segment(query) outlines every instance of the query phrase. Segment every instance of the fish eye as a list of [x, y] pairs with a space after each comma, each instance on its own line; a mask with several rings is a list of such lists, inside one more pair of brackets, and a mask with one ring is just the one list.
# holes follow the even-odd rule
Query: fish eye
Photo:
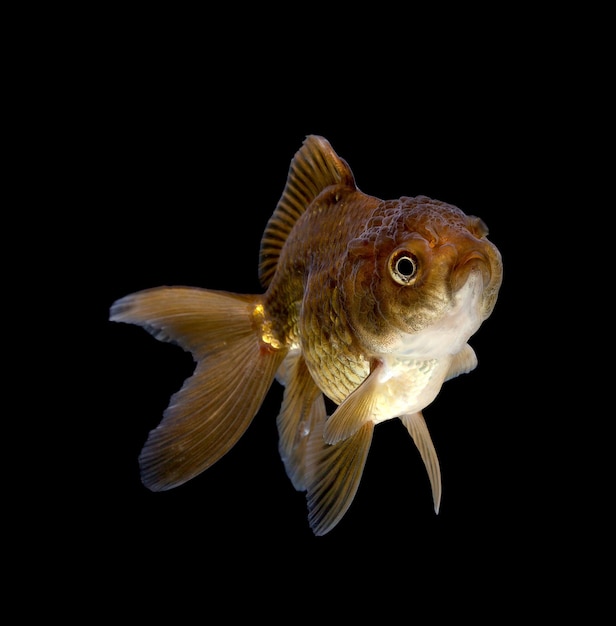
[[416, 256], [405, 249], [396, 252], [390, 257], [389, 264], [389, 270], [392, 277], [397, 283], [406, 286], [412, 284], [417, 276], [418, 268], [418, 260]]

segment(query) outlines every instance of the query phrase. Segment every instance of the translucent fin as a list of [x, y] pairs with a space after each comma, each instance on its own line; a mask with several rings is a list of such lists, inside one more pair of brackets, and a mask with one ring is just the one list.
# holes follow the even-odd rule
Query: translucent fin
[[368, 376], [338, 407], [326, 423], [324, 429], [324, 438], [326, 443], [335, 444], [351, 436], [365, 423], [372, 420], [375, 405], [378, 395], [378, 380], [375, 369]]
[[315, 135], [308, 135], [300, 149], [295, 155], [291, 163], [285, 188], [276, 208], [266, 227], [261, 243], [259, 273], [260, 280], [264, 287], [268, 286], [276, 270], [280, 253], [292, 228], [311, 202], [328, 186], [338, 184], [354, 190], [355, 184], [353, 175], [347, 163], [336, 154], [326, 139]]
[[373, 434], [374, 425], [371, 421], [363, 425], [354, 435], [335, 445], [329, 445], [324, 442], [322, 434], [322, 421], [314, 424], [313, 430], [310, 434], [306, 458], [307, 499], [309, 524], [315, 535], [320, 536], [329, 532], [339, 523], [351, 504], [356, 494], [364, 469]]
[[310, 376], [304, 360], [298, 351], [288, 354], [276, 377], [285, 387], [282, 405], [277, 420], [279, 436], [279, 451], [287, 473], [293, 485], [299, 491], [306, 490], [305, 470], [306, 462], [305, 457], [308, 440], [313, 424], [322, 424], [326, 418], [326, 409], [323, 395]]
[[454, 356], [451, 363], [445, 380], [449, 380], [463, 374], [468, 373], [476, 368], [478, 361], [475, 353], [473, 349], [469, 344], [465, 344], [461, 350]]
[[262, 313], [260, 296], [246, 296], [186, 287], [162, 287], [132, 294], [117, 301], [111, 308], [111, 321], [139, 324], [160, 340], [174, 342], [191, 352], [197, 363], [194, 373], [172, 397], [159, 426], [151, 431], [140, 456], [141, 475], [144, 484], [153, 491], [166, 490], [178, 486], [207, 469], [233, 447], [248, 427], [261, 404], [285, 355], [285, 350], [276, 349], [262, 339], [260, 322]]
[[421, 412], [405, 415], [400, 418], [413, 439], [423, 461], [427, 471], [431, 486], [435, 512], [438, 514], [440, 506], [441, 496], [442, 491], [440, 466], [434, 446], [425, 421]]

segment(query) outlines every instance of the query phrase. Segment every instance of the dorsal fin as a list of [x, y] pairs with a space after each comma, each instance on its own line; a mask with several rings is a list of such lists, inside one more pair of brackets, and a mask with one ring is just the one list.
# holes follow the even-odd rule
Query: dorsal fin
[[339, 184], [355, 189], [354, 177], [348, 164], [338, 156], [325, 138], [315, 135], [308, 135], [293, 159], [290, 166], [285, 188], [276, 208], [267, 225], [261, 243], [259, 269], [259, 278], [264, 287], [268, 286], [276, 270], [280, 252], [292, 228], [311, 202], [328, 186]]

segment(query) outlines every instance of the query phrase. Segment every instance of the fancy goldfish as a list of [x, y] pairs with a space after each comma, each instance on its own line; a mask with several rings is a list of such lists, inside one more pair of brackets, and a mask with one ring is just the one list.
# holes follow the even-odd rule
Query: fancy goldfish
[[153, 491], [173, 489], [198, 475], [224, 456], [247, 430], [275, 379], [285, 387], [277, 420], [279, 451], [288, 477], [296, 490], [306, 492], [309, 525], [315, 535], [325, 535], [341, 521], [356, 495], [377, 423], [399, 417], [413, 440], [427, 469], [436, 514], [441, 502], [441, 475], [437, 455], [422, 412], [437, 397], [444, 382], [476, 368], [477, 358], [468, 341], [493, 311], [502, 281], [502, 260], [498, 248], [487, 239], [488, 229], [480, 218], [468, 215], [455, 206], [423, 196], [384, 200], [360, 192], [349, 166], [323, 137], [309, 134], [292, 159], [283, 193], [265, 228], [260, 247], [258, 271], [264, 293], [242, 294], [184, 286], [164, 286], [140, 291], [121, 298], [111, 305], [110, 320], [141, 325], [158, 340], [173, 342], [192, 354], [196, 369], [172, 397], [159, 425], [150, 432], [139, 458], [142, 483]]

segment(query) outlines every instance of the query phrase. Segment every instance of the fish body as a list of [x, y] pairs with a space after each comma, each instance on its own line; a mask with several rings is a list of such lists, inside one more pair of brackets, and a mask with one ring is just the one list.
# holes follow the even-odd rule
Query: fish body
[[[258, 294], [241, 294], [190, 287], [158, 287], [128, 295], [112, 304], [110, 320], [141, 325], [158, 339], [176, 343], [192, 354], [196, 364], [194, 372], [172, 398], [160, 424], [151, 431], [140, 456], [142, 482], [153, 491], [174, 488], [204, 471], [230, 450], [250, 425], [275, 379], [285, 388], [277, 420], [280, 454], [295, 489], [306, 492], [309, 524], [316, 535], [324, 535], [337, 525], [350, 506], [359, 485], [376, 423], [399, 417], [413, 439], [426, 466], [437, 513], [442, 495], [439, 462], [421, 411], [435, 399], [445, 381], [476, 368], [477, 359], [468, 341], [493, 311], [503, 277], [500, 251], [487, 238], [488, 230], [483, 221], [449, 204], [423, 196], [382, 200], [359, 191], [349, 166], [323, 137], [309, 135], [292, 160], [283, 194], [265, 229], [260, 247], [259, 276], [265, 292]], [[328, 416], [325, 397], [336, 407]]]

